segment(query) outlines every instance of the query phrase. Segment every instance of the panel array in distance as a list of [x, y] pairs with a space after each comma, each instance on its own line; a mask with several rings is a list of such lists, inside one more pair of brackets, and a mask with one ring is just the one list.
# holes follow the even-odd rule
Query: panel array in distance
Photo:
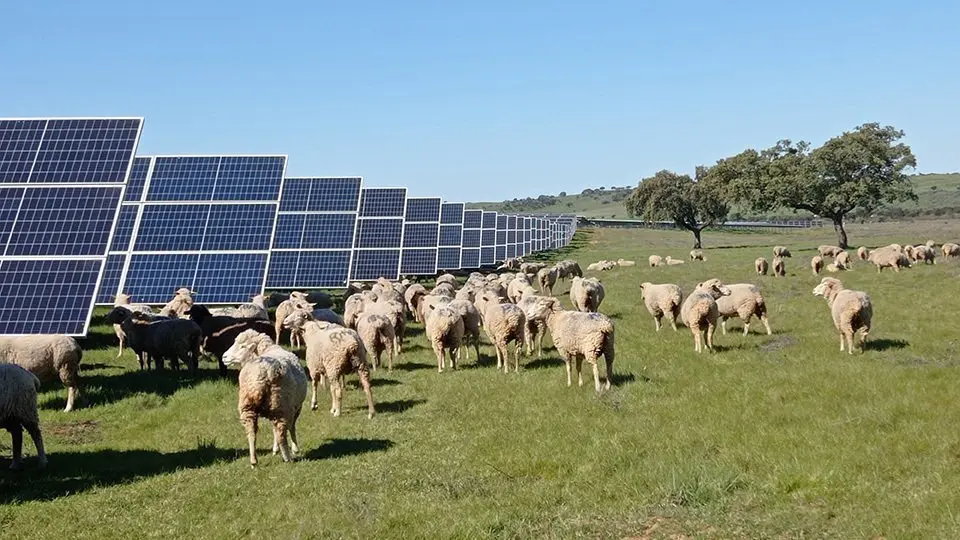
[[400, 275], [404, 276], [415, 275], [435, 275], [437, 271], [437, 265], [441, 202], [440, 197], [407, 197], [406, 204], [402, 251], [400, 267]]
[[86, 335], [98, 286], [107, 258], [107, 251], [143, 124], [143, 118], [40, 118], [36, 119], [0, 119], [0, 236], [3, 242], [0, 254], [0, 335], [47, 334]]
[[464, 213], [464, 204], [455, 202], [444, 202], [441, 207], [440, 233], [438, 243], [438, 270], [456, 270], [461, 268], [461, 259]]
[[[234, 156], [155, 156], [150, 158], [142, 186], [132, 189], [120, 213], [132, 222], [128, 246], [114, 245], [112, 254], [123, 255], [124, 261], [118, 291], [130, 294], [135, 302], [158, 304], [167, 302], [177, 288], [185, 287], [195, 291], [195, 300], [201, 303], [237, 303], [246, 301], [263, 290], [275, 230], [286, 161], [284, 155]], [[139, 173], [144, 164], [138, 157], [134, 186], [141, 186]], [[105, 299], [107, 291], [102, 291], [101, 300]]]
[[280, 202], [280, 208], [267, 277], [266, 288], [277, 289], [344, 288], [348, 283], [362, 182], [361, 177], [310, 177], [310, 178], [286, 178]]
[[406, 203], [406, 188], [363, 188], [361, 194], [350, 274], [350, 281], [371, 281], [382, 277], [393, 280], [398, 280]]

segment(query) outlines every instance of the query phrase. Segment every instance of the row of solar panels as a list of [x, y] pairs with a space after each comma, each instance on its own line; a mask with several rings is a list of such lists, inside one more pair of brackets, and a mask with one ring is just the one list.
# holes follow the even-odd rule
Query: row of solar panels
[[406, 188], [364, 188], [361, 178], [285, 178], [286, 156], [170, 156], [134, 157], [142, 126], [142, 118], [106, 119], [0, 119], [0, 235], [5, 241], [0, 261], [0, 334], [56, 333], [85, 335], [94, 303], [112, 303], [117, 292], [129, 292], [136, 302], [163, 303], [177, 287], [195, 289], [198, 302], [236, 304], [265, 289], [344, 288], [349, 281], [435, 274], [439, 271], [480, 268], [513, 257], [567, 245], [576, 226], [572, 215], [501, 215], [430, 197], [407, 197]]

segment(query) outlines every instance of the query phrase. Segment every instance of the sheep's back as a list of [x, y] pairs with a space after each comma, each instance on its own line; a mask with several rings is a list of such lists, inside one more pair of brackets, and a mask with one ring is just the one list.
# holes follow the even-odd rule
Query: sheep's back
[[0, 363], [10, 363], [18, 365], [29, 371], [42, 380], [56, 379], [62, 371], [75, 371], [80, 362], [83, 352], [73, 337], [61, 335], [27, 335], [21, 336], [0, 337]]

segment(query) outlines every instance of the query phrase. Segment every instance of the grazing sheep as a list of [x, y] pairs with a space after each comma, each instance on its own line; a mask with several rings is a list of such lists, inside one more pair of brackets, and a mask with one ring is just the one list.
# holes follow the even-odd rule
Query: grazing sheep
[[910, 261], [914, 261], [915, 260], [914, 255], [914, 250], [915, 250], [914, 246], [910, 245], [906, 245], [901, 248], [902, 251], [907, 257]]
[[[79, 385], [79, 376], [82, 351], [74, 338], [62, 335], [25, 335], [21, 336], [0, 336], [0, 364], [15, 364], [29, 371], [43, 382], [58, 378], [67, 389], [68, 393], [64, 412], [72, 412]], [[129, 337], [129, 331], [124, 333]]]
[[792, 256], [790, 252], [787, 247], [781, 246], [773, 246], [773, 254], [776, 259], [776, 257], [787, 258], [791, 258]]
[[423, 323], [419, 306], [421, 298], [427, 294], [427, 290], [421, 284], [411, 284], [404, 293], [404, 298], [409, 311], [414, 314], [414, 318], [417, 323]]
[[[123, 293], [119, 293], [115, 298], [114, 306], [123, 306], [132, 311], [137, 311], [150, 314], [154, 314], [151, 306], [144, 304], [132, 304], [130, 295]], [[121, 327], [120, 324], [113, 324], [114, 330], [119, 342], [117, 358], [122, 356], [125, 340], [125, 336]]]
[[537, 302], [551, 301], [558, 302], [556, 298], [534, 295], [523, 297], [517, 304], [524, 312], [526, 323], [525, 333], [526, 351], [527, 356], [531, 356], [534, 346], [536, 346], [538, 358], [542, 357], [542, 339], [546, 332], [546, 313], [537, 309]]
[[288, 316], [283, 322], [285, 327], [301, 329], [306, 343], [306, 360], [312, 387], [311, 410], [317, 410], [317, 387], [329, 378], [332, 401], [331, 414], [340, 417], [341, 411], [343, 377], [347, 374], [357, 372], [368, 406], [368, 418], [372, 418], [375, 413], [365, 346], [356, 331], [334, 324], [312, 320], [312, 315], [306, 311], [297, 311]]
[[834, 273], [848, 269], [841, 264], [840, 264], [835, 261], [825, 266], [826, 270], [831, 273]]
[[631, 267], [636, 265], [636, 262], [631, 260], [626, 260], [621, 258], [616, 261], [617, 265], [621, 267]]
[[[148, 369], [152, 358], [155, 369], [163, 369], [164, 361], [169, 360], [173, 369], [178, 370], [180, 362], [184, 363], [193, 375], [197, 372], [203, 335], [202, 329], [197, 322], [187, 319], [173, 319], [155, 320], [149, 315], [138, 312], [127, 312], [126, 318], [121, 324], [129, 339], [131, 348], [138, 353], [142, 370], [145, 359]], [[204, 307], [194, 303], [192, 310]], [[114, 312], [124, 309], [121, 307], [115, 307]]]
[[444, 306], [458, 313], [463, 321], [464, 327], [463, 338], [461, 342], [461, 347], [467, 349], [467, 355], [469, 358], [469, 346], [471, 343], [474, 347], [477, 361], [479, 358], [480, 333], [482, 324], [482, 319], [479, 311], [472, 302], [464, 300], [454, 300]]
[[9, 470], [19, 470], [22, 466], [22, 430], [25, 429], [32, 438], [38, 457], [38, 467], [43, 468], [48, 464], [39, 423], [38, 402], [38, 394], [41, 384], [36, 375], [17, 365], [11, 364], [0, 364], [0, 426], [10, 432], [12, 439], [12, 460]]
[[909, 268], [911, 265], [910, 260], [903, 250], [897, 245], [892, 245], [878, 248], [870, 252], [868, 260], [876, 266], [879, 274], [883, 269], [888, 267], [892, 268], [899, 273], [901, 267]]
[[690, 261], [705, 261], [705, 257], [702, 251], [703, 250], [695, 249], [690, 252]]
[[433, 306], [424, 313], [425, 319], [425, 332], [428, 340], [437, 358], [438, 366], [438, 373], [442, 373], [445, 361], [445, 353], [449, 355], [449, 365], [451, 369], [456, 369], [456, 362], [459, 356], [464, 334], [464, 323], [459, 313], [446, 305]]
[[160, 315], [173, 318], [174, 317], [183, 318], [193, 304], [193, 300], [192, 295], [197, 293], [187, 288], [179, 288], [174, 293], [174, 298], [161, 308], [159, 312]]
[[[378, 302], [364, 306], [364, 313], [375, 313], [387, 317], [393, 326], [394, 346], [395, 354], [399, 355], [402, 351], [402, 347], [406, 329], [406, 320], [405, 307], [402, 302], [394, 300], [383, 302]], [[327, 322], [331, 322], [345, 326], [342, 321], [338, 323], [332, 320], [327, 320]], [[315, 320], [324, 320], [317, 317], [315, 312]]]
[[684, 264], [686, 262], [683, 260], [678, 259], [674, 259], [669, 255], [664, 258], [664, 262], [669, 266], [678, 265]]
[[[276, 333], [276, 327], [269, 322], [261, 319], [242, 319], [225, 316], [214, 316], [204, 305], [194, 305], [188, 312], [188, 316], [199, 325], [202, 333], [202, 348], [217, 359], [220, 375], [226, 375], [227, 369], [222, 360], [223, 355], [233, 344], [236, 337], [245, 330], [251, 329], [267, 335], [279, 343], [279, 337]], [[277, 314], [281, 313], [278, 307]]]
[[684, 324], [690, 328], [693, 334], [695, 343], [695, 351], [700, 354], [703, 349], [702, 333], [705, 333], [707, 350], [713, 350], [713, 336], [719, 314], [719, 310], [716, 300], [722, 296], [730, 295], [731, 291], [715, 278], [705, 282], [699, 283], [695, 289], [686, 299], [681, 307], [681, 318]]
[[829, 245], [819, 245], [818, 248], [818, 252], [820, 256], [825, 257], [836, 257], [839, 253], [843, 252], [843, 249], [837, 246]]
[[767, 310], [764, 299], [758, 286], [753, 284], [740, 283], [725, 285], [730, 291], [730, 295], [725, 295], [716, 299], [718, 310], [721, 320], [722, 333], [726, 334], [726, 320], [733, 317], [739, 317], [743, 324], [743, 334], [748, 335], [751, 317], [755, 316], [760, 319], [766, 330], [767, 336], [772, 334], [767, 317]]
[[864, 246], [860, 246], [857, 250], [857, 257], [861, 260], [865, 261], [869, 260], [869, 250]]
[[[287, 316], [296, 310], [305, 308], [306, 302], [306, 296], [302, 293], [292, 292], [289, 299], [285, 300], [278, 305], [275, 311], [274, 338], [280, 344], [282, 328], [283, 330], [282, 322]], [[301, 336], [292, 332], [290, 333], [290, 347], [296, 347], [300, 346]]]
[[448, 283], [440, 283], [433, 288], [430, 292], [431, 295], [440, 296], [444, 296], [450, 299], [455, 299], [456, 291], [454, 287]]
[[284, 462], [288, 462], [295, 458], [299, 450], [296, 430], [296, 426], [307, 391], [307, 378], [297, 356], [274, 343], [270, 337], [254, 330], [245, 330], [238, 335], [233, 344], [223, 355], [224, 364], [241, 366], [238, 381], [238, 411], [247, 436], [251, 466], [257, 466], [256, 443], [259, 416], [271, 419], [274, 427], [273, 453], [280, 452]]
[[554, 266], [549, 268], [544, 268], [539, 271], [537, 275], [537, 279], [541, 294], [552, 296], [553, 292], [552, 291], [553, 287], [556, 283], [558, 275], [558, 271]]
[[519, 274], [509, 282], [506, 287], [507, 297], [511, 302], [516, 303], [521, 297], [521, 292], [527, 287], [532, 286], [526, 274]]
[[955, 243], [950, 242], [944, 243], [941, 247], [943, 257], [960, 257], [960, 245]]
[[648, 263], [650, 267], [657, 267], [663, 265], [663, 258], [658, 255], [650, 255], [648, 258]]
[[512, 340], [515, 344], [514, 353], [515, 362], [514, 372], [518, 371], [521, 349], [526, 342], [525, 332], [526, 326], [526, 318], [522, 309], [516, 305], [499, 303], [488, 298], [483, 315], [484, 328], [489, 340], [496, 348], [498, 372], [502, 367], [505, 374], [509, 371], [509, 350], [508, 345]]
[[773, 272], [774, 276], [781, 277], [785, 277], [785, 262], [783, 258], [779, 257], [775, 257], [773, 260]]
[[386, 351], [388, 355], [388, 368], [391, 372], [395, 353], [395, 338], [393, 321], [385, 315], [371, 312], [363, 312], [358, 318], [356, 324], [356, 331], [360, 336], [367, 351], [368, 356], [372, 356], [373, 371], [377, 369], [381, 362], [381, 356]]
[[679, 315], [682, 301], [682, 292], [679, 286], [672, 284], [656, 284], [645, 282], [640, 285], [642, 298], [649, 313], [655, 318], [655, 328], [658, 333], [661, 328], [661, 320], [665, 314], [669, 320], [674, 331], [677, 331], [676, 319]]
[[925, 245], [915, 246], [913, 259], [917, 262], [922, 262], [925, 264], [936, 264], [936, 253], [934, 249]]
[[828, 303], [835, 326], [840, 333], [840, 351], [843, 352], [845, 343], [849, 354], [853, 354], [853, 338], [857, 331], [861, 330], [860, 347], [862, 352], [871, 327], [872, 315], [872, 307], [871, 300], [868, 294], [864, 292], [845, 289], [841, 281], [833, 278], [825, 277], [818, 286], [813, 289], [813, 295], [824, 297]]
[[537, 275], [539, 271], [547, 267], [547, 263], [537, 262], [532, 263], [522, 263], [519, 267], [520, 273], [526, 275], [533, 276]]
[[[583, 385], [581, 366], [584, 359], [590, 364], [593, 370], [596, 392], [612, 387], [613, 365], [615, 357], [615, 330], [613, 322], [607, 317], [598, 313], [586, 313], [574, 311], [565, 311], [555, 298], [548, 298], [536, 304], [539, 312], [534, 314], [539, 318], [545, 318], [556, 349], [565, 362], [568, 388], [572, 385], [571, 371], [572, 363], [575, 363], [579, 387]], [[604, 356], [606, 366], [605, 373], [605, 384], [601, 385], [597, 363], [600, 355]]]
[[573, 260], [568, 259], [559, 262], [555, 265], [558, 270], [558, 279], [563, 280], [574, 277], [583, 277], [583, 271], [577, 262]]
[[813, 275], [819, 275], [822, 270], [824, 266], [824, 262], [823, 257], [819, 255], [816, 255], [811, 258], [810, 264]]
[[603, 300], [605, 295], [605, 291], [601, 282], [595, 278], [574, 278], [569, 292], [570, 298], [575, 310], [585, 312], [596, 312]]
[[849, 270], [852, 265], [852, 261], [849, 253], [845, 251], [841, 251], [835, 255], [835, 264], [845, 270]]
[[760, 257], [755, 260], [755, 270], [758, 275], [767, 275], [769, 267], [768, 261], [764, 257]]
[[589, 271], [599, 271], [607, 269], [607, 265], [612, 263], [606, 260], [602, 260], [597, 262], [589, 264], [586, 270]]
[[269, 315], [266, 306], [266, 298], [262, 295], [253, 296], [250, 303], [241, 304], [236, 307], [225, 307], [210, 310], [211, 314], [219, 316], [228, 316], [236, 318], [255, 318], [269, 321]]

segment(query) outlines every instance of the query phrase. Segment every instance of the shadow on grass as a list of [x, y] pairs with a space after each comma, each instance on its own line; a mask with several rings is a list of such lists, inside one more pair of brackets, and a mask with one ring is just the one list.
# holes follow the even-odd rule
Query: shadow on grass
[[25, 458], [24, 469], [18, 472], [7, 471], [9, 463], [6, 459], [0, 461], [0, 504], [41, 500], [51, 500], [61, 496], [77, 494], [93, 488], [121, 484], [182, 469], [200, 468], [217, 462], [233, 460], [241, 454], [239, 450], [200, 445], [197, 449], [166, 453], [150, 450], [102, 450], [90, 452], [57, 452], [49, 454], [49, 464], [45, 470], [36, 469], [36, 457]]
[[311, 450], [304, 454], [304, 459], [317, 460], [346, 457], [353, 455], [359, 455], [371, 452], [385, 451], [394, 446], [392, 441], [384, 439], [363, 439], [351, 438], [349, 439], [335, 439], [329, 440], [316, 449]]
[[539, 369], [563, 367], [564, 363], [562, 359], [553, 357], [542, 357], [529, 362], [524, 365], [525, 369]]
[[[168, 368], [161, 371], [149, 370], [128, 371], [115, 375], [81, 375], [81, 385], [77, 405], [84, 408], [109, 404], [122, 400], [137, 394], [152, 394], [162, 398], [172, 395], [181, 389], [190, 388], [205, 380], [224, 380], [216, 369], [199, 369], [196, 376], [191, 376], [185, 368], [181, 367], [179, 373]], [[65, 396], [59, 396], [42, 402], [39, 406], [44, 409], [62, 409], [65, 405]], [[237, 375], [234, 371], [229, 376], [235, 383]], [[55, 387], [63, 388], [58, 381]], [[54, 387], [52, 382], [50, 388]]]
[[[636, 382], [638, 377], [633, 373], [618, 373], [615, 371], [611, 378], [611, 384], [614, 386], [621, 386], [630, 383]], [[640, 377], [641, 382], [652, 382], [652, 379], [642, 374]]]
[[425, 399], [404, 399], [379, 403], [375, 404], [377, 412], [401, 413], [421, 404], [426, 403]]
[[385, 378], [381, 378], [383, 374], [390, 373], [383, 367], [375, 372], [371, 372], [371, 377], [370, 381], [372, 387], [390, 386], [394, 386], [402, 384], [400, 382], [394, 379]]
[[898, 339], [891, 339], [879, 338], [881, 339], [868, 340], [866, 344], [866, 349], [869, 350], [883, 351], [895, 349], [903, 349], [909, 346], [909, 341]]
[[415, 336], [423, 335], [425, 332], [423, 326], [417, 325], [419, 326], [406, 326], [404, 330], [404, 338], [406, 339]]
[[436, 364], [427, 364], [415, 362], [399, 362], [394, 364], [394, 369], [402, 371], [414, 371], [426, 369], [436, 369]]
[[89, 364], [81, 362], [80, 366], [81, 372], [88, 371], [105, 369], [112, 368], [122, 368], [125, 366], [119, 365], [114, 365], [99, 363], [93, 363]]

